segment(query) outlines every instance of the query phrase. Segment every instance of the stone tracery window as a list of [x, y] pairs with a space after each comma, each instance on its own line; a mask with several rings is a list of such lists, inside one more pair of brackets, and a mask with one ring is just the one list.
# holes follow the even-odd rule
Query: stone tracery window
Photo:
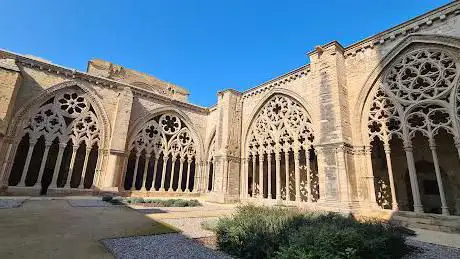
[[24, 121], [18, 135], [21, 136], [9, 180], [9, 185], [28, 186], [35, 186], [41, 183], [42, 191], [49, 187], [56, 188], [90, 188], [93, 183], [94, 174], [98, 166], [99, 156], [99, 149], [102, 143], [102, 133], [101, 124], [87, 95], [80, 90], [71, 88], [61, 92], [52, 97], [38, 107], [29, 118]]
[[245, 167], [247, 171], [247, 193], [253, 197], [273, 199], [274, 195], [278, 199], [305, 201], [317, 200], [319, 196], [317, 180], [316, 158], [313, 147], [314, 136], [310, 120], [305, 109], [294, 99], [284, 95], [274, 95], [265, 104], [256, 116], [250, 128], [247, 138], [247, 151], [248, 165]]
[[[403, 142], [409, 174], [414, 210], [419, 212], [423, 211], [419, 190], [414, 158], [413, 146], [416, 136], [423, 136], [428, 142], [431, 152], [439, 189], [443, 190], [440, 172], [440, 168], [436, 146], [437, 136], [441, 133], [447, 135], [451, 135], [459, 148], [459, 131], [458, 124], [459, 114], [458, 109], [460, 101], [458, 91], [459, 59], [449, 51], [438, 48], [427, 47], [410, 50], [395, 60], [383, 75], [382, 80], [375, 95], [374, 95], [368, 117], [368, 134], [375, 149], [383, 144], [385, 155], [385, 162], [387, 170], [391, 195], [376, 194], [384, 208], [391, 207], [395, 210], [399, 209], [396, 194], [390, 141], [394, 139], [399, 139]], [[442, 190], [440, 194], [443, 214], [449, 214], [446, 198]], [[376, 190], [383, 190], [385, 186], [377, 186]], [[381, 197], [390, 197], [391, 201], [386, 200]], [[379, 181], [382, 185], [385, 181]]]
[[195, 180], [197, 148], [196, 143], [189, 129], [183, 121], [177, 116], [173, 114], [166, 113], [155, 117], [146, 122], [137, 132], [130, 141], [128, 147], [130, 154], [128, 161], [127, 170], [125, 181], [125, 189], [129, 190], [172, 191], [197, 191]]

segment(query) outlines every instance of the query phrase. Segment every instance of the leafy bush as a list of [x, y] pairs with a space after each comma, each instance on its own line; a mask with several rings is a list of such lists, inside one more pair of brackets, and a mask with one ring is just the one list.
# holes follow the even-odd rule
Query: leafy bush
[[233, 218], [224, 218], [219, 220], [217, 224], [217, 241], [220, 249], [234, 256], [244, 258], [349, 258], [399, 258], [408, 252], [404, 237], [400, 231], [390, 225], [378, 222], [359, 222], [352, 218], [348, 218], [335, 213], [321, 214], [302, 214], [298, 211], [281, 208], [273, 208], [249, 206], [239, 207]]
[[153, 205], [151, 206], [164, 207], [194, 207], [201, 206], [200, 202], [198, 200], [194, 200], [172, 199], [148, 199], [133, 197], [135, 198], [127, 198], [123, 199], [123, 203], [128, 204], [132, 204], [145, 203]]
[[110, 201], [111, 204], [116, 205], [122, 205], [123, 203], [122, 199], [120, 198], [112, 198]]
[[112, 202], [110, 201], [114, 198], [111, 196], [105, 195], [102, 197], [102, 201], [108, 202]]

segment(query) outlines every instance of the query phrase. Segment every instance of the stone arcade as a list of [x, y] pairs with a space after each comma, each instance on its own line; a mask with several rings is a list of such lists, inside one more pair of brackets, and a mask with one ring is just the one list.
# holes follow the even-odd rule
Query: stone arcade
[[335, 41], [318, 47], [308, 54], [310, 63], [244, 92], [229, 89], [219, 92], [217, 104], [212, 107], [200, 107], [187, 102], [188, 93], [184, 88], [103, 60], [89, 60], [87, 72], [81, 72], [56, 65], [45, 60], [0, 50], [0, 177], [3, 193], [14, 195], [113, 193], [128, 196], [200, 196], [214, 202], [253, 201], [266, 204], [283, 204], [331, 210], [410, 211], [460, 216], [460, 2], [451, 3], [345, 48]]

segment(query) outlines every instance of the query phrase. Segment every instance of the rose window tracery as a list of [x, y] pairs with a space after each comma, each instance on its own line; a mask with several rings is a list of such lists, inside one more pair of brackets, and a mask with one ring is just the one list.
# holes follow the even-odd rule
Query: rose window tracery
[[435, 49], [418, 49], [410, 52], [398, 59], [388, 72], [384, 79], [384, 83], [387, 84], [388, 89], [399, 101], [406, 102], [414, 102], [429, 99], [440, 98], [448, 94], [449, 90], [453, 87], [457, 74], [457, 65], [453, 58], [447, 53], [443, 51]]

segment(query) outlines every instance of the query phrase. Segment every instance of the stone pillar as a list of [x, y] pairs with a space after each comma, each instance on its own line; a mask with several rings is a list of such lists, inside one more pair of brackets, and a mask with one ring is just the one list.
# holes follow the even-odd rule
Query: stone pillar
[[418, 179], [417, 177], [415, 163], [413, 155], [413, 149], [412, 145], [409, 141], [405, 141], [404, 144], [404, 148], [406, 155], [407, 162], [412, 191], [413, 199], [414, 212], [421, 213], [423, 213], [423, 206], [421, 202], [420, 194], [419, 190]]
[[[0, 136], [4, 136], [7, 135], [7, 131], [9, 123], [10, 123], [15, 103], [18, 90], [22, 83], [22, 77], [19, 69], [14, 59], [0, 59]], [[4, 157], [0, 154], [0, 160]]]
[[393, 172], [391, 158], [391, 149], [389, 144], [385, 142], [384, 147], [385, 155], [389, 178], [391, 194], [392, 196], [392, 210], [394, 211], [398, 211], [399, 209], [398, 202], [397, 204], [396, 192], [395, 188]]
[[434, 139], [430, 139], [430, 143], [429, 144], [432, 154], [435, 170], [436, 177], [439, 191], [442, 205], [442, 214], [445, 215], [450, 215], [445, 195], [445, 193], [442, 180], [438, 158], [436, 147], [436, 144]]
[[349, 183], [350, 179], [355, 179], [350, 175], [356, 172], [347, 172], [347, 168], [344, 155], [342, 151], [337, 152], [337, 148], [341, 146], [349, 146], [352, 138], [350, 122], [350, 114], [349, 110], [345, 58], [344, 53], [344, 49], [338, 42], [334, 41], [317, 48], [308, 54], [311, 60], [310, 69], [310, 83], [317, 86], [313, 91], [308, 93], [310, 99], [312, 94], [317, 104], [316, 109], [319, 113], [311, 119], [318, 122], [315, 133], [315, 149], [319, 147], [321, 150], [318, 154], [318, 162], [320, 182], [320, 198], [319, 202], [327, 202], [329, 206], [335, 206], [348, 209], [351, 201], [354, 197], [349, 197], [350, 189], [347, 188], [355, 183]]
[[109, 147], [107, 161], [105, 168], [102, 168], [101, 176], [100, 186], [96, 186], [103, 190], [112, 191], [122, 190], [124, 181], [123, 177], [124, 173], [123, 173], [125, 158], [125, 150], [132, 107], [133, 99], [133, 93], [129, 87], [124, 87], [119, 93], [117, 103], [117, 108], [112, 116], [114, 118], [111, 129], [112, 131], [110, 135]]
[[209, 200], [217, 202], [234, 202], [239, 200], [240, 196], [240, 186], [241, 154], [240, 150], [241, 144], [241, 112], [242, 110], [241, 93], [231, 89], [218, 92], [217, 115], [216, 140], [216, 154], [213, 166], [215, 167], [215, 181], [216, 185], [213, 192], [209, 196]]
[[[22, 76], [18, 67], [14, 59], [0, 59], [0, 166], [0, 189], [3, 185], [8, 186], [9, 169], [12, 164], [12, 160], [14, 160], [16, 143], [13, 142], [7, 135], [7, 130], [11, 121], [14, 107], [18, 90], [22, 84]], [[9, 136], [13, 138], [18, 136]]]

